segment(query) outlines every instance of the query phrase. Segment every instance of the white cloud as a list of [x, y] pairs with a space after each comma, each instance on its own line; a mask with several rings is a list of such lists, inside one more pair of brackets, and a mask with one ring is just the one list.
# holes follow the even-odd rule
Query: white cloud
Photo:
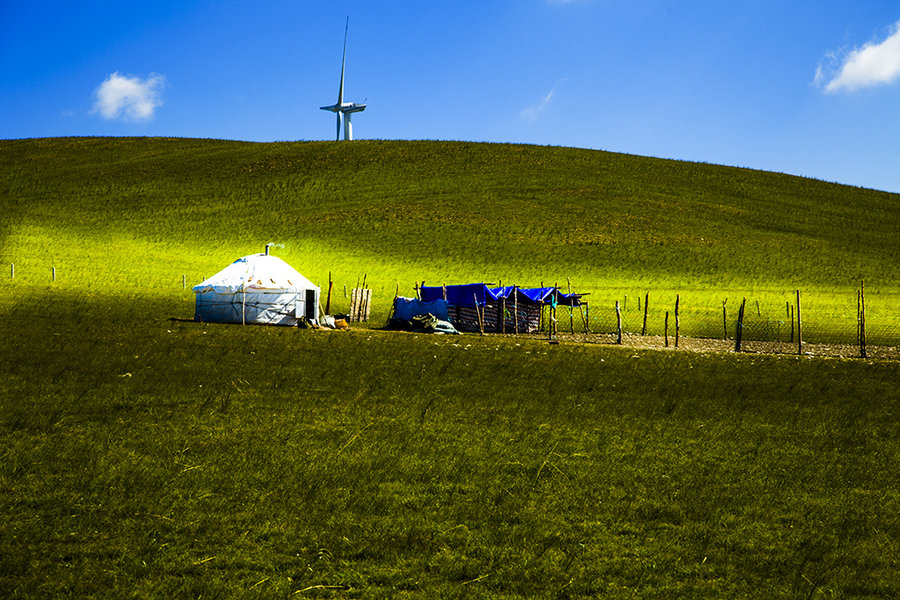
[[145, 79], [134, 76], [124, 76], [114, 71], [95, 91], [96, 99], [93, 110], [106, 119], [120, 119], [128, 121], [145, 121], [153, 118], [155, 109], [162, 105], [161, 93], [165, 83], [165, 78], [160, 75], [152, 74]]
[[825, 58], [827, 66], [819, 65], [816, 72], [815, 83], [820, 84], [827, 79], [824, 90], [830, 93], [842, 91], [852, 92], [862, 88], [883, 84], [889, 84], [900, 78], [900, 20], [892, 26], [892, 34], [880, 43], [870, 42], [857, 49], [847, 52], [842, 56], [833, 52], [827, 54]]
[[521, 118], [528, 121], [534, 121], [546, 110], [553, 98], [558, 88], [567, 79], [562, 79], [556, 83], [552, 89], [536, 104], [530, 107], [523, 109], [520, 113]]

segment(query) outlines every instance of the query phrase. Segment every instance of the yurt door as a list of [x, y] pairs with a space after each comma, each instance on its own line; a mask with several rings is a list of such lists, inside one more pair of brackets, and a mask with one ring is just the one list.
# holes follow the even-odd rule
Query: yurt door
[[308, 289], [305, 293], [305, 316], [312, 321], [317, 321], [316, 306], [316, 291], [313, 289]]

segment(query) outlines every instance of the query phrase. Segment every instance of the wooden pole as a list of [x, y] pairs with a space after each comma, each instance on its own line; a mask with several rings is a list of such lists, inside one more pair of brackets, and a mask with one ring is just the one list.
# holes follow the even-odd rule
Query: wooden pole
[[354, 322], [357, 320], [358, 306], [358, 298], [359, 288], [353, 288], [350, 293], [349, 316], [350, 322]]
[[861, 282], [860, 297], [861, 312], [860, 313], [860, 349], [862, 358], [867, 358], [866, 320], [866, 312], [864, 290], [864, 282]]
[[796, 292], [797, 306], [797, 332], [798, 354], [802, 354], [802, 330], [801, 313], [800, 292], [799, 288]]
[[183, 290], [187, 289], [186, 288], [186, 275], [184, 274], [183, 273], [182, 278]]
[[542, 331], [544, 326], [545, 319], [544, 318], [544, 303], [542, 298], [539, 302], [539, 313], [538, 332]]
[[558, 337], [558, 293], [559, 287], [558, 282], [555, 281], [553, 295], [554, 293], [554, 302], [551, 307], [552, 313], [552, 319], [551, 326], [552, 326], [554, 335]]
[[678, 348], [679, 344], [680, 326], [680, 314], [679, 310], [680, 300], [680, 295], [676, 294], [675, 315], [675, 348]]
[[742, 341], [743, 323], [745, 308], [746, 299], [743, 299], [742, 303], [739, 309], [738, 313], [735, 336], [735, 352], [742, 352]]
[[363, 293], [363, 307], [364, 311], [363, 314], [363, 318], [367, 323], [369, 316], [370, 308], [372, 292], [371, 288], [364, 288]]
[[669, 311], [666, 311], [665, 315], [664, 328], [664, 347], [668, 347], [669, 343], [668, 342], [668, 327], [669, 315]]
[[518, 287], [514, 286], [513, 290], [514, 296], [513, 304], [514, 316], [514, 330], [515, 334], [519, 334], [519, 324], [518, 301]]
[[[569, 310], [570, 322], [570, 333], [574, 335], [574, 322], [573, 313], [574, 309], [571, 303], [571, 298], [570, 300]], [[571, 278], [567, 277], [567, 294], [571, 295], [571, 286], [570, 279]]]
[[14, 263], [11, 263], [10, 266], [11, 279], [14, 279], [15, 277], [15, 268]]
[[647, 327], [648, 312], [649, 298], [649, 292], [647, 292], [645, 296], [644, 307], [643, 323], [642, 328], [641, 335], [644, 336], [646, 335]]
[[615, 306], [617, 317], [617, 344], [622, 344], [622, 324], [621, 313], [619, 303], [617, 299]]
[[483, 321], [482, 314], [479, 309], [479, 304], [477, 298], [477, 294], [473, 293], [473, 297], [475, 305], [476, 316], [478, 321], [480, 332], [482, 336], [484, 333], [484, 325]]
[[790, 308], [791, 332], [790, 343], [794, 342], [795, 331], [794, 308], [792, 305]]
[[727, 341], [727, 313], [726, 309], [727, 297], [723, 302], [723, 339]]
[[54, 267], [52, 267], [52, 281], [56, 282], [56, 268]]
[[329, 270], [328, 281], [328, 287], [325, 311], [326, 316], [331, 314], [331, 300], [333, 285], [332, 274]]
[[362, 281], [362, 288], [357, 288], [357, 321], [360, 322], [367, 321], [368, 308], [371, 296], [366, 293], [367, 287], [367, 274], [364, 274]]
[[399, 289], [400, 285], [399, 280], [396, 285], [394, 298], [390, 308], [388, 318], [389, 316], [389, 321], [396, 317], [396, 312], [397, 300], [399, 296]]
[[792, 316], [790, 304], [789, 302], [786, 302], [786, 320], [791, 320]]

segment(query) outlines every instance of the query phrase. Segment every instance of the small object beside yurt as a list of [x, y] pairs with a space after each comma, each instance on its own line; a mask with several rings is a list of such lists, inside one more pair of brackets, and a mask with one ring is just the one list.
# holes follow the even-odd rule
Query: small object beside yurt
[[195, 321], [206, 322], [295, 326], [304, 318], [317, 325], [320, 289], [283, 260], [268, 253], [268, 245], [265, 253], [255, 254], [239, 258], [221, 271], [192, 288], [196, 294]]

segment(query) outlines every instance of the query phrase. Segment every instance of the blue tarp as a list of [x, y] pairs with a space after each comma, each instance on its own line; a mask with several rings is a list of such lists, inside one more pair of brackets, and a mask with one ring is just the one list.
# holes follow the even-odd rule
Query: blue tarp
[[444, 300], [444, 289], [446, 289], [446, 300], [448, 304], [456, 306], [475, 306], [477, 300], [478, 305], [482, 305], [486, 302], [492, 302], [498, 300], [499, 296], [495, 293], [483, 283], [476, 284], [451, 285], [443, 287], [426, 287], [424, 286], [420, 288], [420, 295], [423, 301]]
[[476, 301], [479, 306], [488, 303], [494, 303], [506, 298], [508, 303], [513, 300], [513, 294], [518, 293], [520, 302], [545, 303], [550, 304], [553, 299], [559, 304], [576, 306], [580, 305], [581, 294], [564, 294], [554, 287], [524, 288], [515, 286], [489, 287], [483, 283], [471, 284], [436, 286], [424, 286], [420, 288], [420, 294], [423, 301], [444, 300], [444, 290], [446, 290], [446, 300], [449, 305], [475, 307]]
[[448, 320], [448, 302], [440, 298], [428, 301], [410, 298], [399, 297], [395, 299], [394, 308], [394, 318], [406, 321], [410, 321], [414, 316], [430, 314], [444, 321]]

